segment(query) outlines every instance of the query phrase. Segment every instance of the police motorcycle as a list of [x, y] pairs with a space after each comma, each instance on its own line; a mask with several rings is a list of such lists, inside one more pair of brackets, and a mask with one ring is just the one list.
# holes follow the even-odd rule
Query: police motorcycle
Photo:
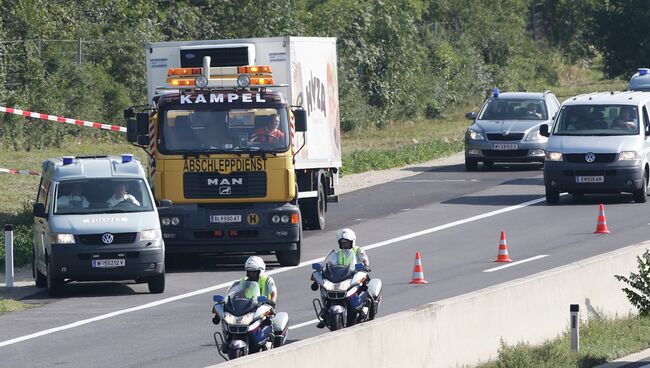
[[381, 280], [375, 278], [370, 279], [369, 275], [370, 269], [361, 263], [349, 266], [326, 263], [324, 268], [320, 263], [313, 263], [312, 283], [311, 288], [314, 292], [320, 289], [320, 299], [314, 299], [312, 303], [318, 319], [332, 331], [374, 319], [377, 313], [381, 299], [381, 293], [382, 285]]
[[285, 343], [288, 331], [288, 316], [286, 312], [274, 313], [274, 303], [265, 296], [259, 296], [259, 286], [257, 282], [247, 280], [234, 282], [227, 291], [225, 299], [222, 295], [214, 295], [213, 299], [215, 303], [213, 307], [214, 318], [212, 323], [222, 325], [222, 332], [216, 331], [213, 336], [220, 355], [226, 360], [230, 360], [260, 351], [264, 351], [281, 346]]

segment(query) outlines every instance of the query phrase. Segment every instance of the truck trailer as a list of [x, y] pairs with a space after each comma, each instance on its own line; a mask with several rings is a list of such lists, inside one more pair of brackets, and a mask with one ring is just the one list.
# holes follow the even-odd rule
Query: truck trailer
[[167, 257], [172, 260], [176, 254], [275, 254], [280, 264], [286, 266], [300, 264], [302, 229], [324, 229], [328, 202], [337, 202], [338, 173], [341, 166], [341, 153], [337, 79], [336, 39], [332, 38], [277, 37], [245, 39], [150, 43], [145, 45], [147, 75], [148, 105], [125, 109], [129, 141], [145, 148], [150, 156], [150, 180], [156, 201], [165, 201], [159, 212]]

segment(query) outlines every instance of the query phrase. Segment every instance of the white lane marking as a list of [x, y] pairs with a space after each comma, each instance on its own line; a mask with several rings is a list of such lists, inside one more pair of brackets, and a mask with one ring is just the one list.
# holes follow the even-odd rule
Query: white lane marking
[[[0, 341], [0, 347], [6, 346], [38, 337], [70, 329], [125, 314], [146, 309], [217, 290], [231, 285], [236, 280], [232, 280], [221, 284], [187, 293], [138, 306], [113, 312], [61, 326], [41, 331], [31, 334], [4, 341]], [[543, 197], [512, 206], [464, 219], [394, 238], [362, 247], [365, 250], [374, 249], [399, 242], [464, 224], [508, 212], [524, 208], [545, 201]], [[266, 273], [270, 275], [288, 271], [310, 265], [313, 263], [324, 261], [324, 257], [302, 262], [296, 266], [279, 268]]]
[[547, 255], [540, 255], [522, 260], [509, 263], [508, 263], [504, 265], [485, 270], [482, 272], [493, 272], [499, 270], [517, 265], [528, 262], [543, 258], [549, 256]]
[[[421, 179], [417, 180], [398, 180], [394, 182], [401, 183], [416, 183], [435, 182], [465, 182], [470, 181], [470, 180], [464, 179]], [[471, 180], [472, 181], [479, 181], [477, 180]]]
[[320, 320], [316, 319], [315, 319], [305, 322], [301, 323], [291, 326], [288, 327], [289, 330], [296, 329], [313, 324], [317, 323]]

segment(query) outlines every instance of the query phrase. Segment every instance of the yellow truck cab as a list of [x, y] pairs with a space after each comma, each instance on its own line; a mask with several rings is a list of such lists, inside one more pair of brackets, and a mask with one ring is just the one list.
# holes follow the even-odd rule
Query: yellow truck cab
[[147, 65], [151, 103], [143, 113], [134, 107], [126, 111], [129, 141], [143, 145], [151, 154], [150, 177], [156, 200], [170, 200], [174, 205], [159, 212], [168, 258], [172, 260], [175, 254], [212, 254], [239, 253], [275, 254], [281, 265], [297, 265], [300, 261], [303, 223], [309, 229], [323, 229], [328, 199], [335, 202], [340, 164], [340, 140], [336, 83], [335, 39], [283, 38], [159, 43], [147, 45]]

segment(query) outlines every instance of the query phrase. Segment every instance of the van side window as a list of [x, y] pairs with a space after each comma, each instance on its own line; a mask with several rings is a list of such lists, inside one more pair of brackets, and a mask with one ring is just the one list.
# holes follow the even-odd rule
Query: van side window
[[50, 181], [49, 180], [45, 178], [41, 178], [41, 180], [39, 186], [39, 190], [37, 196], [36, 203], [40, 203], [44, 205], [48, 202], [47, 199], [49, 192]]
[[643, 105], [643, 117], [640, 119], [643, 119], [643, 129], [646, 135], [648, 135], [648, 123], [650, 120], [648, 120], [648, 110], [645, 105], [644, 107]]

